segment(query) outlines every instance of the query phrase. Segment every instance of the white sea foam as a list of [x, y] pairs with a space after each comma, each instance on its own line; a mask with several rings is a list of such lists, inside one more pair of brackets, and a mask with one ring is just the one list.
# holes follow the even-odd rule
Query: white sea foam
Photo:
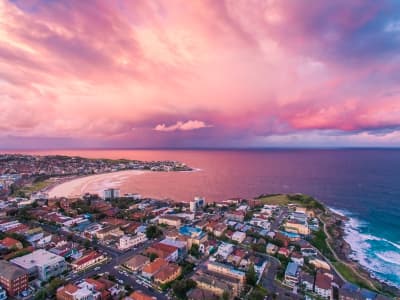
[[[335, 212], [336, 211], [349, 218], [345, 225], [345, 235], [344, 239], [350, 244], [352, 251], [350, 258], [354, 259], [371, 272], [373, 276], [387, 283], [400, 287], [400, 252], [396, 250], [400, 250], [400, 245], [388, 240], [384, 238], [378, 237], [368, 233], [363, 233], [362, 230], [368, 227], [368, 223], [362, 221], [348, 213], [345, 213], [341, 210], [331, 210]], [[384, 251], [380, 251], [377, 249], [384, 249]], [[389, 276], [392, 280], [387, 280]]]
[[384, 252], [376, 253], [376, 256], [380, 258], [380, 259], [389, 263], [392, 264], [400, 265], [400, 253], [398, 252], [391, 251], [388, 251]]

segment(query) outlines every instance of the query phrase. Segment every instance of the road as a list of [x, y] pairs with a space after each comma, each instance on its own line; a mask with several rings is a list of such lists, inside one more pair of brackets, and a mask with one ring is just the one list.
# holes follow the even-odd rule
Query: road
[[[129, 250], [124, 252], [98, 243], [94, 244], [94, 246], [111, 258], [107, 263], [97, 266], [100, 269], [95, 270], [91, 268], [83, 272], [76, 274], [71, 277], [71, 281], [76, 282], [95, 275], [108, 272], [111, 275], [115, 277], [118, 281], [122, 281], [124, 285], [128, 285], [135, 290], [140, 290], [160, 300], [168, 300], [167, 296], [157, 290], [138, 284], [134, 275], [126, 275], [118, 271], [115, 267], [123, 263], [129, 259], [134, 255], [140, 253], [151, 244], [160, 240], [153, 240], [151, 241], [147, 241], [139, 246], [138, 248]], [[68, 232], [61, 229], [55, 228], [53, 226], [40, 224], [45, 230], [62, 235], [71, 235], [74, 242], [82, 242], [88, 240], [72, 232]]]

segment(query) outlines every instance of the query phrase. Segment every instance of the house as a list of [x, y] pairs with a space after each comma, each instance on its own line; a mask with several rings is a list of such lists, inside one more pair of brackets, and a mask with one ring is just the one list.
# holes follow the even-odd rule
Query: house
[[27, 271], [30, 276], [36, 276], [42, 281], [48, 281], [50, 278], [55, 277], [61, 274], [67, 270], [67, 264], [65, 258], [50, 252], [43, 249], [39, 249], [29, 254], [11, 260], [12, 263], [17, 265], [21, 267]]
[[149, 258], [146, 256], [139, 254], [134, 256], [123, 264], [129, 269], [133, 271], [138, 271], [142, 269], [142, 267], [150, 262]]
[[96, 232], [96, 237], [101, 240], [106, 238], [108, 236], [120, 237], [120, 236], [124, 235], [124, 233], [120, 228], [118, 225], [110, 225]]
[[199, 245], [199, 246], [203, 243], [207, 241], [208, 237], [207, 234], [200, 229], [195, 227], [189, 226], [183, 226], [179, 228], [179, 234], [187, 238], [187, 248], [189, 249], [191, 248], [193, 244]]
[[178, 254], [179, 252], [177, 247], [169, 245], [160, 242], [154, 244], [148, 248], [146, 249], [145, 254], [148, 254], [153, 253], [157, 255], [157, 257], [164, 259], [167, 261], [172, 262], [177, 261], [179, 256]]
[[332, 299], [332, 287], [333, 275], [328, 273], [322, 272], [317, 272], [315, 281], [315, 285], [314, 289], [316, 294], [317, 294], [321, 297], [327, 299]]
[[7, 291], [8, 295], [12, 297], [25, 290], [28, 288], [28, 273], [22, 268], [16, 265], [10, 263], [4, 260], [0, 260], [0, 283], [3, 288]]
[[290, 257], [291, 261], [292, 261], [296, 263], [301, 266], [303, 266], [304, 262], [304, 258], [303, 258], [302, 254], [301, 254], [298, 252], [293, 252]]
[[222, 263], [209, 261], [207, 264], [207, 270], [212, 272], [215, 273], [224, 275], [233, 278], [237, 279], [242, 283], [244, 283], [245, 279], [245, 272], [236, 269], [228, 265]]
[[300, 282], [304, 289], [304, 290], [309, 291], [313, 291], [314, 289], [314, 276], [311, 275], [305, 272], [301, 272], [300, 277]]
[[234, 245], [229, 243], [222, 242], [219, 246], [217, 252], [216, 251], [216, 256], [219, 256], [224, 259], [228, 259], [227, 258], [234, 250]]
[[99, 264], [103, 262], [107, 259], [103, 254], [96, 251], [90, 251], [81, 257], [81, 258], [77, 259], [71, 263], [72, 268], [74, 272], [80, 272], [97, 264]]
[[240, 210], [236, 210], [234, 211], [230, 211], [225, 213], [225, 215], [224, 215], [227, 219], [232, 220], [239, 222], [243, 222], [245, 217], [245, 212]]
[[144, 242], [148, 240], [147, 239], [146, 235], [142, 233], [139, 233], [133, 236], [127, 235], [120, 237], [118, 245], [118, 249], [121, 250], [127, 250], [127, 249], [135, 247]]
[[287, 285], [291, 287], [294, 287], [299, 281], [299, 269], [300, 271], [299, 265], [293, 262], [289, 262], [285, 271], [284, 282]]
[[158, 284], [165, 284], [174, 280], [178, 278], [181, 274], [182, 273], [182, 269], [179, 265], [171, 263], [161, 268], [154, 276], [154, 281]]
[[234, 241], [238, 242], [239, 244], [244, 242], [242, 241], [244, 241], [246, 237], [246, 233], [245, 232], [238, 231], [234, 232], [231, 239]]
[[9, 250], [18, 250], [23, 248], [23, 246], [21, 242], [15, 239], [10, 237], [7, 237], [0, 241], [0, 247], [5, 248]]
[[163, 267], [167, 265], [168, 263], [167, 261], [161, 258], [156, 258], [153, 262], [146, 264], [142, 269], [142, 276], [150, 279], [151, 278]]
[[137, 290], [130, 294], [129, 298], [133, 300], [157, 300], [157, 298], [153, 296], [151, 296], [147, 294], [140, 290]]
[[218, 296], [207, 290], [198, 288], [194, 288], [187, 293], [187, 299], [190, 300], [218, 300], [219, 298]]
[[308, 235], [310, 234], [310, 230], [306, 221], [304, 222], [300, 221], [296, 219], [290, 219], [289, 221], [288, 219], [284, 225], [285, 231], [298, 233], [299, 234], [304, 235]]
[[213, 228], [212, 233], [213, 231], [213, 234], [217, 237], [221, 237], [228, 228], [228, 226], [224, 223], [217, 223]]
[[158, 220], [158, 224], [164, 224], [170, 226], [172, 226], [178, 228], [181, 226], [181, 220], [179, 217], [171, 215], [162, 215], [164, 216], [160, 216]]
[[89, 284], [90, 283], [83, 283], [79, 285], [69, 284], [68, 284], [59, 288], [56, 293], [56, 299], [59, 300], [95, 300], [100, 299], [101, 295], [98, 291], [95, 290], [94, 286]]

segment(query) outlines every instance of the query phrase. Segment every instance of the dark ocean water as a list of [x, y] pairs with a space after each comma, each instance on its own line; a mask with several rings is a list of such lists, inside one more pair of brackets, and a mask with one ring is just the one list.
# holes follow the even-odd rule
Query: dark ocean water
[[295, 192], [310, 194], [323, 202], [327, 205], [352, 217], [347, 228], [347, 239], [355, 250], [354, 257], [373, 271], [376, 276], [400, 286], [400, 150], [374, 150], [370, 149], [360, 150], [351, 149], [347, 150], [127, 150], [76, 150], [36, 151], [37, 154], [54, 154], [77, 155], [85, 157], [122, 158], [148, 160], [179, 160], [201, 171], [190, 173], [151, 173], [130, 177], [120, 184], [122, 192], [137, 192], [149, 196], [187, 201], [197, 195], [202, 195], [211, 201], [223, 200], [232, 197], [253, 197], [263, 193], [287, 193]]

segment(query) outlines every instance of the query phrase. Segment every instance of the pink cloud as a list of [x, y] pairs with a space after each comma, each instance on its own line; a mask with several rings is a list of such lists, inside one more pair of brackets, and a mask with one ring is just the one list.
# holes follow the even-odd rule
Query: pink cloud
[[194, 120], [190, 120], [185, 122], [179, 121], [176, 123], [172, 125], [168, 126], [165, 124], [159, 124], [155, 126], [154, 130], [159, 131], [168, 132], [175, 131], [179, 130], [184, 131], [194, 130], [203, 128], [214, 127], [211, 125], [209, 125], [202, 121]]
[[[358, 133], [400, 126], [398, 79], [400, 68], [396, 32], [384, 30], [397, 17], [390, 1], [349, 1], [321, 2], [311, 7], [302, 2], [284, 1], [235, 1], [186, 1], [172, 0], [120, 2], [102, 1], [0, 1], [0, 124], [0, 136], [45, 137], [85, 140], [89, 138], [105, 144], [126, 143], [160, 146], [176, 143], [184, 137], [189, 145], [193, 141], [209, 145], [263, 140], [266, 136], [281, 136], [300, 132], [314, 136], [314, 131]], [[193, 130], [212, 126], [214, 130]], [[166, 123], [154, 127], [160, 120]], [[160, 131], [171, 132], [164, 136]]]

